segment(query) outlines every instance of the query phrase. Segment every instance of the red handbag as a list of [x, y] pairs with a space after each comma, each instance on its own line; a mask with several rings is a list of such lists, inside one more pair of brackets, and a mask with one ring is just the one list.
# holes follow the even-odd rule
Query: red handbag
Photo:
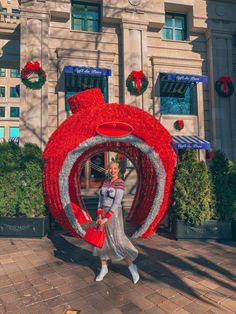
[[101, 248], [102, 248], [106, 238], [106, 233], [102, 230], [104, 230], [104, 227], [103, 226], [97, 227], [90, 227], [92, 226], [88, 227], [87, 231], [84, 237], [84, 240], [89, 243], [96, 247]]

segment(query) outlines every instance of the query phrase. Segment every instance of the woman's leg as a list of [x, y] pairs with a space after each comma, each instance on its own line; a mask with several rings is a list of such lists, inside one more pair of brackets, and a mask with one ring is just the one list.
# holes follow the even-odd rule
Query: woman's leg
[[124, 259], [126, 263], [128, 266], [130, 272], [132, 276], [134, 284], [135, 284], [139, 281], [140, 277], [139, 273], [138, 272], [137, 266], [134, 264], [133, 263], [130, 259], [126, 258], [127, 259]]
[[108, 273], [107, 260], [101, 259], [101, 270], [99, 274], [96, 278], [96, 281], [102, 281], [105, 275]]

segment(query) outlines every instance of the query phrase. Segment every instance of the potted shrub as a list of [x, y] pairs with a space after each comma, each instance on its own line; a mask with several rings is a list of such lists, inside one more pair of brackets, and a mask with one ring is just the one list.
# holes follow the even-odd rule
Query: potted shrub
[[42, 173], [43, 163], [41, 150], [36, 146], [32, 144], [26, 144], [22, 149], [16, 143], [4, 143], [0, 145], [0, 167], [1, 171], [0, 178], [1, 182], [0, 189], [0, 236], [18, 236], [41, 237], [48, 233], [49, 227], [49, 219], [46, 215], [46, 210], [44, 202], [42, 184]]
[[221, 239], [230, 237], [228, 229], [230, 225], [212, 219], [214, 216], [214, 209], [215, 205], [214, 196], [212, 185], [211, 176], [205, 162], [197, 160], [196, 152], [192, 150], [193, 151], [187, 151], [183, 154], [182, 159], [176, 167], [174, 180], [171, 211], [170, 211], [173, 223], [172, 224], [172, 230], [177, 240], [178, 239], [186, 239], [190, 238], [194, 239]]
[[232, 161], [229, 160], [223, 152], [218, 150], [214, 154], [210, 168], [212, 177], [213, 187], [214, 192], [215, 196], [215, 218], [221, 221], [225, 221], [229, 222], [232, 221], [232, 231], [235, 240], [236, 238], [236, 221], [235, 223], [236, 217], [236, 168]]

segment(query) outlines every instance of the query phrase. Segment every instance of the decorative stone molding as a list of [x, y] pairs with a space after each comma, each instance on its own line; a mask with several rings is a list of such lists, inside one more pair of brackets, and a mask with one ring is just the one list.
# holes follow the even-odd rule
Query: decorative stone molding
[[203, 59], [185, 58], [172, 57], [164, 56], [153, 56], [150, 58], [153, 67], [159, 66], [176, 68], [180, 68], [180, 70], [185, 69], [187, 69], [187, 72], [185, 73], [189, 73], [189, 70], [194, 69], [195, 73], [196, 74], [201, 75], [202, 73], [202, 64], [204, 60]]
[[100, 60], [100, 62], [104, 62], [108, 63], [113, 64], [115, 56], [115, 53], [111, 52], [107, 52], [98, 50], [93, 50], [95, 51], [80, 49], [75, 50], [69, 49], [60, 48], [56, 49], [57, 56], [59, 59], [63, 59], [67, 58], [72, 59], [91, 60], [95, 61]]

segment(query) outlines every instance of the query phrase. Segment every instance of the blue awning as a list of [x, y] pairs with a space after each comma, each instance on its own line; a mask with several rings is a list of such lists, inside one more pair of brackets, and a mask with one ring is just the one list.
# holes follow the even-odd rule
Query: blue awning
[[18, 144], [19, 144], [19, 137], [10, 137], [8, 140], [9, 144], [10, 142], [14, 142]]
[[198, 137], [199, 136], [185, 136], [181, 135], [183, 136], [173, 136], [173, 141], [177, 150], [182, 149], [196, 149], [211, 150], [211, 144], [207, 141]]
[[208, 82], [208, 78], [207, 76], [203, 76], [190, 74], [182, 74], [172, 73], [168, 73], [168, 81], [186, 82], [191, 83], [197, 83], [201, 82], [204, 83]]
[[200, 83], [200, 82], [204, 83], [208, 81], [208, 77], [206, 76], [202, 76], [191, 74], [166, 73], [160, 73], [160, 87], [161, 97], [178, 97], [183, 98], [185, 97], [185, 93], [188, 88], [190, 88], [190, 89], [194, 87], [196, 83]]
[[64, 68], [64, 72], [67, 74], [72, 74], [85, 75], [102, 76], [111, 76], [111, 70], [106, 68], [99, 68], [89, 67], [71, 66], [65, 66]]

